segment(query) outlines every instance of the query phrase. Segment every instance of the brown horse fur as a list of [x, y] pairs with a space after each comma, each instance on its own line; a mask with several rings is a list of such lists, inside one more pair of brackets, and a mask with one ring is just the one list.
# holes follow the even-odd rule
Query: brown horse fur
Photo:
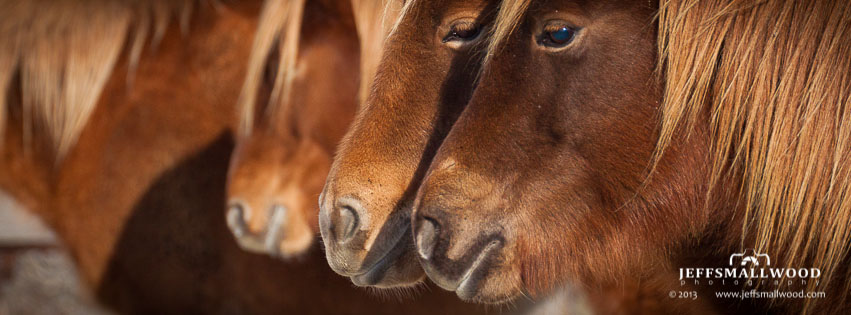
[[427, 164], [442, 139], [441, 131], [446, 132], [472, 92], [483, 46], [469, 45], [453, 48], [444, 43], [443, 38], [454, 22], [463, 21], [468, 24], [486, 24], [493, 6], [487, 1], [408, 1], [402, 9], [401, 20], [396, 22], [385, 45], [383, 62], [379, 65], [373, 86], [351, 129], [342, 142], [320, 199], [320, 225], [329, 264], [335, 271], [352, 279], [355, 284], [383, 287], [411, 286], [423, 279], [423, 272], [416, 262], [416, 257], [410, 250], [412, 237], [408, 228], [412, 197], [424, 169], [417, 166]]
[[[658, 35], [650, 25], [655, 11], [644, 2], [610, 4], [523, 0], [503, 2], [481, 80], [474, 96], [442, 144], [418, 192], [413, 225], [428, 277], [468, 298], [493, 302], [521, 294], [545, 292], [561, 281], [609, 279], [613, 282], [625, 275], [664, 271], [701, 252], [704, 266], [745, 247], [772, 254], [777, 266], [821, 268], [826, 277], [817, 285], [809, 281], [806, 290], [827, 292], [829, 298], [762, 302], [762, 306], [778, 312], [847, 313], [848, 246], [851, 239], [851, 152], [849, 120], [851, 65], [851, 5], [843, 1], [661, 1]], [[562, 49], [544, 49], [534, 42], [543, 21], [561, 19], [581, 29], [573, 43]], [[463, 273], [470, 275], [467, 282], [457, 283]]]
[[[220, 210], [225, 201], [225, 171], [233, 148], [230, 133], [236, 126], [235, 105], [243, 77], [261, 4], [250, 1], [214, 4], [204, 1], [192, 4], [195, 9], [154, 10], [156, 16], [181, 16], [183, 33], [172, 23], [138, 23], [154, 27], [139, 47], [134, 26], [120, 45], [122, 52], [110, 72], [91, 114], [79, 131], [77, 145], [68, 145], [64, 158], [57, 160], [58, 146], [48, 132], [35, 130], [25, 144], [22, 99], [29, 92], [48, 93], [52, 91], [22, 89], [23, 68], [13, 66], [4, 105], [7, 114], [0, 173], [0, 186], [54, 227], [76, 260], [83, 279], [97, 292], [101, 301], [122, 312], [150, 314], [223, 313], [271, 314], [284, 312], [304, 314], [394, 314], [471, 313], [477, 310], [440, 291], [424, 294], [416, 301], [382, 303], [328, 270], [320, 251], [305, 255], [300, 262], [284, 263], [240, 250], [229, 233]], [[101, 7], [78, 1], [44, 1], [35, 14], [45, 13], [61, 6], [81, 5], [96, 11]], [[3, 2], [3, 24], [17, 12], [6, 10], [12, 2]], [[21, 34], [4, 27], [2, 41]], [[150, 2], [152, 6], [172, 7], [172, 1]], [[52, 42], [55, 50], [68, 52], [60, 42]], [[147, 10], [130, 11], [133, 16], [147, 16]], [[38, 17], [30, 23], [50, 23], [50, 19]], [[18, 46], [19, 56], [29, 56], [28, 51]], [[136, 78], [128, 89], [127, 76]], [[62, 66], [63, 62], [51, 62], [49, 66]], [[106, 47], [101, 42], [90, 47]], [[85, 53], [73, 57], [87, 59]]]
[[[306, 252], [318, 233], [316, 202], [328, 171], [334, 149], [348, 126], [356, 111], [359, 74], [359, 43], [351, 6], [348, 0], [333, 1], [310, 1], [290, 9], [303, 11], [296, 14], [264, 14], [260, 21], [260, 30], [268, 30], [267, 24], [286, 21], [277, 32], [266, 31], [256, 34], [251, 66], [264, 65], [276, 72], [274, 81], [257, 85], [263, 74], [261, 70], [251, 68], [245, 86], [243, 100], [269, 100], [270, 104], [261, 103], [258, 110], [250, 103], [239, 104], [242, 124], [251, 126], [252, 130], [237, 137], [237, 146], [231, 160], [228, 183], [228, 215], [229, 225], [244, 249], [288, 258]], [[295, 57], [269, 58], [267, 43], [273, 43], [276, 35], [281, 38], [276, 42], [298, 45]], [[280, 1], [267, 1], [263, 11], [279, 12]], [[283, 90], [283, 97], [249, 96], [258, 93], [271, 93], [275, 89]], [[293, 54], [288, 47], [278, 47], [278, 57]], [[287, 40], [291, 28], [290, 23], [296, 23], [295, 41]], [[275, 208], [286, 215], [277, 214], [279, 222], [269, 222]]]

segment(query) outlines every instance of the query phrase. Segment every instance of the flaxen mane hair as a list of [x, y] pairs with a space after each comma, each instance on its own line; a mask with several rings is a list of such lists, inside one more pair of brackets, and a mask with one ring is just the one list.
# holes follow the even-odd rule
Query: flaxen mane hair
[[291, 86], [296, 73], [296, 65], [305, 0], [266, 0], [263, 6], [249, 61], [246, 77], [237, 105], [240, 119], [239, 134], [245, 136], [249, 135], [253, 128], [258, 93], [263, 81], [272, 54], [277, 52], [279, 56], [275, 69], [274, 80], [266, 114], [273, 115], [274, 111], [280, 110], [277, 105], [288, 99], [291, 91]]
[[[653, 166], [671, 143], [675, 133], [690, 132], [697, 121], [708, 117], [711, 137], [712, 170], [709, 187], [713, 187], [723, 176], [741, 176], [741, 202], [744, 212], [743, 236], [755, 243], [742, 242], [741, 246], [772, 254], [782, 267], [820, 267], [823, 275], [820, 286], [834, 288], [829, 294], [836, 294], [841, 308], [851, 288], [850, 283], [829, 285], [831, 278], [848, 280], [849, 243], [851, 239], [851, 4], [841, 0], [809, 1], [678, 0], [661, 0], [658, 21], [659, 70], [665, 85], [661, 113], [661, 128]], [[530, 0], [504, 0], [501, 7], [487, 56], [491, 57], [516, 26], [528, 7]], [[808, 299], [804, 311], [809, 311]]]
[[179, 16], [182, 29], [186, 31], [194, 3], [190, 0], [131, 1], [93, 0], [85, 1], [63, 0], [0, 0], [0, 12], [4, 13], [0, 25], [0, 136], [5, 128], [9, 94], [14, 75], [20, 76], [24, 143], [30, 143], [34, 130], [43, 130], [49, 140], [57, 160], [61, 160], [74, 144], [93, 111], [101, 93], [126, 44], [129, 49], [129, 78], [130, 80], [152, 29], [152, 44], [158, 42], [164, 34], [172, 16]]
[[[240, 123], [240, 135], [246, 136], [250, 134], [254, 124], [257, 95], [269, 62], [275, 62], [269, 58], [275, 51], [280, 56], [275, 67], [269, 67], [277, 69], [274, 79], [272, 91], [264, 115], [274, 117], [287, 107], [293, 81], [297, 73], [298, 51], [305, 0], [267, 0], [264, 5], [251, 53], [247, 75], [238, 104]], [[391, 24], [399, 13], [398, 1], [388, 0], [351, 0], [360, 46], [360, 63], [361, 79], [359, 89], [359, 102], [365, 98], [380, 60], [384, 41]]]

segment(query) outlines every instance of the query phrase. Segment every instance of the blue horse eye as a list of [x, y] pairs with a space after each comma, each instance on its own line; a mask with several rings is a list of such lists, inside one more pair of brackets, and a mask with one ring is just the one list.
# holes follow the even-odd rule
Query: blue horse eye
[[559, 46], [564, 45], [568, 43], [573, 39], [575, 32], [574, 30], [566, 26], [559, 27], [560, 28], [547, 32], [547, 38], [550, 43]]

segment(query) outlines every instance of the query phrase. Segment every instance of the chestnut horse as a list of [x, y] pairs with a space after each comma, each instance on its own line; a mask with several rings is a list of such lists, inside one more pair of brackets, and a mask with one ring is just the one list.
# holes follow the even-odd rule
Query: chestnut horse
[[[335, 1], [279, 2], [280, 7], [266, 9], [257, 35], [247, 81], [239, 104], [242, 126], [231, 161], [228, 179], [228, 224], [243, 249], [286, 258], [296, 256], [308, 250], [318, 232], [316, 202], [327, 174], [335, 148], [350, 123], [358, 106], [358, 94], [364, 94], [374, 73], [374, 66], [380, 58], [383, 39], [393, 15], [398, 9], [384, 6], [382, 1], [336, 0]], [[271, 82], [261, 81], [264, 66]], [[277, 47], [271, 47], [277, 35], [280, 39]]]
[[385, 60], [379, 65], [371, 92], [340, 147], [320, 199], [320, 227], [329, 264], [337, 272], [352, 279], [355, 284], [363, 286], [392, 287], [413, 285], [423, 279], [424, 274], [413, 252], [409, 224], [410, 208], [418, 181], [425, 171], [423, 167], [434, 153], [441, 139], [472, 93], [476, 74], [482, 59], [483, 38], [480, 26], [493, 18], [494, 3], [475, 1], [423, 1], [406, 3], [385, 44]]
[[[279, 3], [288, 6], [285, 17], [274, 16], [260, 22], [283, 20], [281, 46], [298, 44], [294, 53], [284, 47], [279, 49], [277, 61], [271, 60], [278, 70], [271, 74], [281, 81], [287, 81], [277, 75], [298, 71], [279, 94], [267, 99], [279, 99], [273, 106], [262, 106], [255, 112], [253, 104], [240, 111], [246, 131], [238, 136], [229, 171], [228, 182], [228, 224], [240, 245], [246, 250], [289, 257], [305, 252], [313, 242], [317, 229], [315, 204], [335, 146], [350, 121], [356, 107], [356, 96], [358, 77], [358, 41], [349, 1], [337, 1], [330, 9], [317, 1], [291, 1]], [[268, 52], [269, 48], [255, 44], [254, 52]], [[261, 39], [265, 32], [259, 32], [257, 43], [264, 44], [273, 42]], [[264, 55], [252, 58], [265, 60]], [[285, 33], [293, 33], [301, 36], [289, 36]], [[259, 78], [262, 73], [253, 71]]]
[[[423, 295], [413, 303], [378, 302], [366, 292], [354, 288], [327, 268], [321, 252], [308, 253], [297, 263], [282, 263], [264, 256], [246, 253], [235, 243], [219, 210], [225, 202], [226, 169], [233, 147], [230, 130], [237, 128], [236, 107], [241, 86], [232, 84], [243, 80], [260, 9], [257, 1], [245, 1], [216, 6], [206, 2], [147, 1], [139, 3], [115, 1], [2, 1], [0, 27], [0, 76], [3, 86], [4, 137], [0, 186], [52, 226], [73, 255], [84, 281], [97, 293], [100, 301], [123, 313], [282, 313], [319, 314], [472, 312], [476, 309], [438, 291]], [[176, 16], [181, 23], [169, 23]]]
[[[677, 267], [713, 266], [747, 247], [772, 255], [772, 266], [819, 268], [826, 277], [792, 289], [826, 291], [827, 299], [752, 301], [761, 311], [848, 313], [848, 248], [851, 235], [851, 123], [849, 119], [851, 52], [851, 5], [841, 1], [763, 2], [696, 0], [670, 1], [552, 1], [502, 0], [478, 86], [458, 118], [436, 119], [437, 103], [428, 111], [417, 96], [361, 113], [331, 170], [321, 203], [320, 225], [328, 223], [328, 240], [342, 240], [328, 262], [337, 270], [356, 274], [351, 266], [392, 266], [392, 270], [409, 270], [394, 283], [404, 285], [420, 276], [409, 257], [415, 256], [432, 281], [466, 299], [495, 304], [525, 294], [537, 296], [568, 282], [605, 283], [661, 275], [675, 281]], [[413, 128], [406, 134], [419, 139], [440, 139], [428, 150], [399, 150], [401, 123], [384, 123], [394, 116]], [[736, 301], [723, 301], [707, 294], [700, 296], [720, 307], [739, 307]], [[402, 243], [414, 241], [417, 250], [390, 250], [401, 234]], [[399, 91], [381, 91], [378, 85], [374, 100]], [[356, 217], [354, 230], [340, 227], [352, 225], [346, 216]], [[426, 1], [410, 1], [405, 7], [417, 7]], [[423, 163], [423, 153], [435, 155]], [[409, 60], [407, 71], [418, 64]], [[393, 160], [388, 154], [407, 156]]]

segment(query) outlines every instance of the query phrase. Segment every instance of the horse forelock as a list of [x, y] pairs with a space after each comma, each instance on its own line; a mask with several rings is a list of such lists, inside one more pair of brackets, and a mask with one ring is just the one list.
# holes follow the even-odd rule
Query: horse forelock
[[273, 116], [275, 112], [283, 110], [279, 105], [288, 103], [280, 101], [288, 99], [295, 73], [305, 0], [266, 0], [263, 5], [249, 60], [246, 76], [237, 105], [239, 121], [239, 135], [248, 136], [253, 128], [257, 99], [257, 95], [262, 84], [270, 57], [275, 51], [279, 56], [277, 61], [272, 88], [265, 114]]
[[[413, 6], [421, 0], [407, 0], [403, 2], [401, 7], [392, 24], [392, 27], [390, 27], [389, 33], [393, 33], [397, 30], [401, 23], [404, 17], [408, 15], [412, 10]], [[388, 9], [390, 4], [395, 3], [399, 1], [387, 0]]]
[[[708, 118], [712, 167], [708, 184], [707, 197], [724, 176], [740, 175], [742, 188], [739, 197], [743, 205], [743, 237], [755, 240], [753, 245], [742, 240], [741, 246], [782, 256], [781, 261], [791, 267], [820, 266], [824, 274], [839, 279], [851, 279], [848, 268], [844, 267], [851, 243], [851, 82], [851, 12], [851, 4], [841, 0], [827, 1], [661, 0], [658, 15], [658, 65], [664, 89], [660, 115], [660, 134], [651, 167], [656, 165], [677, 134], [689, 134], [698, 122]], [[518, 25], [531, 0], [503, 0], [492, 33], [487, 55], [488, 60]], [[840, 299], [844, 300], [851, 289], [851, 284], [845, 284]], [[812, 308], [809, 299], [804, 310]], [[820, 284], [828, 286], [828, 278]]]
[[489, 64], [492, 57], [511, 34], [520, 22], [522, 17], [530, 6], [532, 0], [502, 0], [499, 5], [497, 16], [493, 26], [489, 31], [490, 39], [483, 64], [482, 70]]
[[43, 0], [25, 1], [2, 0], [0, 4], [4, 17], [0, 24], [0, 136], [5, 129], [8, 95], [13, 77], [17, 74], [20, 80], [24, 143], [29, 143], [35, 128], [44, 131], [54, 152], [56, 161], [60, 161], [75, 143], [94, 110], [100, 96], [125, 46], [129, 46], [129, 59], [128, 83], [132, 76], [151, 27], [154, 32], [152, 41], [156, 42], [162, 37], [172, 16], [177, 14], [185, 31], [194, 0], [176, 1], [147, 1], [143, 2], [125, 1], [47, 1]]
[[[290, 106], [289, 99], [296, 72], [301, 29], [305, 6], [305, 0], [267, 0], [264, 4], [250, 57], [247, 73], [237, 107], [239, 112], [239, 135], [244, 136], [250, 135], [254, 127], [257, 109], [258, 95], [269, 62], [277, 62], [273, 68], [277, 69], [272, 83], [272, 90], [265, 106], [264, 116], [276, 117]], [[394, 23], [401, 14], [398, 0], [351, 0], [352, 8], [360, 44], [361, 79], [358, 98], [362, 102], [367, 94], [381, 57], [384, 41]], [[270, 60], [270, 56], [277, 51], [279, 57], [277, 61]]]

